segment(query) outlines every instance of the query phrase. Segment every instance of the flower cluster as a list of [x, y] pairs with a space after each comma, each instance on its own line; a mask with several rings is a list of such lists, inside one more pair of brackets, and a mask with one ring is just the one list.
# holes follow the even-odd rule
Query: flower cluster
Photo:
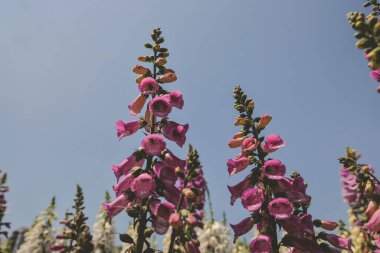
[[[364, 13], [355, 12], [351, 12], [347, 15], [349, 23], [356, 32], [354, 36], [358, 39], [356, 47], [363, 50], [365, 54], [364, 55], [368, 61], [368, 65], [371, 70], [370, 76], [378, 82], [380, 82], [380, 24], [378, 16], [378, 5], [375, 12], [366, 17]], [[377, 88], [377, 92], [380, 93], [380, 84]]]
[[359, 164], [358, 160], [360, 157], [355, 150], [347, 147], [346, 156], [339, 159], [340, 163], [343, 165], [340, 170], [341, 171], [342, 191], [344, 200], [350, 207], [349, 213], [350, 217], [351, 235], [353, 246], [352, 248], [354, 252], [369, 252], [372, 250], [380, 250], [380, 210], [379, 206], [380, 202], [380, 181], [375, 177], [373, 167], [367, 164]]
[[[307, 211], [311, 201], [311, 197], [305, 193], [307, 186], [299, 173], [293, 172], [290, 178], [285, 177], [286, 167], [280, 160], [267, 157], [284, 146], [286, 142], [277, 134], [270, 134], [264, 138], [259, 135], [271, 120], [271, 116], [253, 117], [254, 105], [253, 100], [247, 97], [238, 85], [234, 89], [235, 108], [239, 113], [234, 125], [242, 126], [241, 131], [234, 135], [233, 139], [228, 143], [231, 148], [240, 148], [239, 154], [233, 159], [229, 159], [227, 163], [229, 175], [231, 176], [242, 172], [250, 165], [254, 165], [249, 174], [237, 185], [228, 187], [231, 194], [231, 205], [239, 198], [243, 206], [251, 215], [237, 224], [231, 226], [234, 232], [235, 239], [247, 233], [255, 226], [259, 232], [258, 236], [250, 242], [250, 252], [278, 252], [280, 245], [288, 247], [297, 252], [335, 252], [336, 248], [345, 249], [350, 249], [350, 243], [349, 238], [344, 238], [323, 232], [315, 234], [314, 226], [329, 230], [334, 230], [338, 224], [334, 222], [319, 220], [313, 220], [311, 215]], [[277, 226], [283, 228], [287, 234], [278, 242], [277, 235]]]
[[52, 225], [52, 221], [57, 219], [55, 212], [56, 205], [55, 202], [55, 198], [53, 198], [49, 206], [45, 211], [41, 213], [41, 216], [37, 217], [34, 223], [28, 230], [25, 234], [25, 240], [16, 253], [31, 253], [29, 252], [38, 253], [48, 253], [52, 252], [50, 248], [55, 241], [54, 232]]
[[[128, 122], [118, 121], [116, 124], [117, 136], [120, 140], [137, 132], [140, 128], [145, 135], [139, 148], [119, 164], [111, 167], [118, 182], [112, 187], [117, 198], [110, 203], [106, 203], [102, 206], [110, 218], [125, 210], [134, 221], [138, 236], [136, 240], [123, 234], [123, 240], [131, 244], [134, 252], [141, 253], [145, 246], [148, 250], [153, 250], [150, 246], [148, 239], [154, 232], [160, 235], [166, 234], [171, 224], [173, 229], [172, 240], [173, 246], [178, 238], [190, 245], [194, 244], [191, 231], [193, 227], [201, 224], [204, 195], [202, 190], [205, 184], [203, 178], [202, 169], [197, 159], [188, 158], [186, 162], [174, 155], [167, 147], [166, 139], [172, 141], [181, 148], [185, 144], [189, 125], [169, 120], [168, 116], [174, 108], [183, 109], [184, 101], [180, 91], [174, 91], [170, 92], [166, 90], [167, 84], [177, 80], [174, 70], [165, 67], [169, 53], [167, 48], [161, 47], [164, 40], [160, 28], [156, 28], [151, 35], [154, 44], [146, 43], [145, 47], [152, 50], [152, 55], [138, 57], [139, 61], [153, 64], [152, 69], [139, 65], [133, 67], [133, 72], [139, 75], [136, 79], [138, 89], [140, 93], [128, 107], [131, 115], [137, 116], [141, 113], [145, 116]], [[185, 235], [179, 232], [183, 221], [182, 217], [186, 217]], [[191, 148], [190, 152], [193, 156], [194, 152]], [[147, 110], [142, 113], [144, 106]]]
[[94, 248], [92, 241], [92, 236], [89, 228], [86, 224], [86, 220], [88, 219], [85, 215], [83, 211], [85, 209], [84, 204], [84, 198], [82, 189], [78, 184], [77, 187], [76, 197], [74, 201], [74, 207], [75, 213], [66, 213], [66, 217], [65, 220], [61, 221], [61, 224], [65, 225], [65, 229], [61, 235], [55, 237], [62, 242], [56, 242], [56, 244], [52, 245], [50, 249], [53, 251], [57, 251], [61, 253], [69, 252], [72, 253], [83, 253], [92, 252]]

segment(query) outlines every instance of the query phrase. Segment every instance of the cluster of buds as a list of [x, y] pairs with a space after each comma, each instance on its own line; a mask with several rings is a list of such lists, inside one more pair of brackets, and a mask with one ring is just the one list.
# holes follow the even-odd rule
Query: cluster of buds
[[[285, 165], [279, 160], [267, 157], [284, 146], [286, 142], [277, 134], [271, 134], [265, 137], [260, 137], [261, 133], [271, 121], [271, 116], [265, 115], [258, 117], [253, 117], [254, 103], [252, 99], [247, 97], [238, 85], [234, 89], [235, 108], [239, 114], [234, 124], [243, 127], [228, 144], [232, 148], [241, 148], [240, 153], [233, 159], [229, 159], [227, 163], [229, 175], [234, 175], [243, 171], [251, 165], [253, 167], [243, 181], [234, 186], [228, 186], [231, 196], [231, 206], [239, 197], [244, 208], [249, 212], [250, 216], [244, 219], [239, 223], [231, 226], [234, 232], [234, 240], [247, 233], [255, 226], [260, 234], [250, 242], [250, 252], [279, 252], [279, 246], [291, 247], [292, 252], [335, 252], [339, 249], [350, 249], [350, 239], [323, 232], [315, 233], [314, 226], [328, 230], [333, 230], [339, 225], [334, 222], [322, 220], [313, 220], [311, 215], [307, 212], [312, 198], [306, 194], [307, 185], [299, 173], [293, 172], [290, 178], [285, 177], [286, 169]], [[281, 240], [277, 239], [277, 227], [283, 228], [286, 233]]]
[[89, 228], [86, 224], [86, 220], [88, 219], [85, 215], [83, 211], [85, 209], [84, 204], [84, 199], [83, 192], [80, 186], [77, 185], [76, 197], [74, 201], [74, 206], [71, 207], [75, 210], [75, 213], [71, 213], [67, 212], [65, 220], [59, 222], [65, 226], [62, 234], [55, 237], [63, 242], [57, 243], [51, 246], [50, 250], [62, 253], [70, 252], [68, 253], [81, 253], [92, 252], [94, 248], [92, 241], [92, 236]]
[[375, 16], [379, 16], [380, 14], [380, 2], [379, 4], [377, 0], [368, 0], [370, 1], [366, 1], [363, 5], [365, 7], [372, 7], [372, 11], [370, 15]]
[[380, 210], [379, 206], [380, 202], [380, 182], [374, 174], [374, 170], [370, 165], [357, 163], [360, 156], [353, 148], [347, 148], [346, 152], [346, 156], [339, 159], [342, 166], [340, 170], [342, 185], [342, 191], [344, 200], [350, 207], [349, 213], [350, 217], [351, 235], [353, 246], [353, 250], [357, 252], [371, 252], [375, 250], [380, 250]]
[[152, 55], [138, 57], [139, 61], [152, 64], [152, 69], [139, 65], [133, 67], [133, 72], [139, 75], [136, 80], [140, 94], [136, 98], [128, 107], [131, 115], [138, 116], [145, 106], [146, 110], [143, 117], [125, 123], [119, 120], [116, 125], [118, 140], [136, 133], [140, 128], [144, 135], [141, 145], [135, 152], [119, 164], [111, 167], [118, 182], [112, 187], [117, 198], [110, 203], [106, 203], [102, 206], [110, 218], [126, 210], [129, 216], [133, 218], [133, 222], [137, 235], [137, 241], [126, 234], [120, 236], [121, 240], [131, 245], [130, 251], [138, 253], [154, 251], [148, 240], [154, 232], [160, 235], [166, 234], [171, 224], [173, 229], [172, 244], [175, 245], [175, 241], [186, 241], [188, 247], [196, 247], [192, 230], [196, 226], [201, 224], [202, 216], [200, 211], [203, 207], [204, 195], [203, 190], [205, 183], [203, 179], [202, 169], [199, 163], [196, 151], [190, 148], [189, 157], [186, 161], [175, 156], [167, 147], [165, 138], [182, 147], [186, 141], [186, 134], [190, 125], [175, 122], [167, 119], [173, 108], [183, 109], [184, 101], [180, 91], [174, 91], [170, 92], [166, 90], [167, 84], [176, 81], [177, 77], [174, 71], [166, 67], [167, 59], [169, 53], [167, 48], [161, 47], [164, 40], [160, 28], [156, 28], [151, 35], [154, 44], [146, 43], [145, 48], [152, 50]]
[[[7, 202], [5, 198], [5, 193], [9, 191], [9, 187], [6, 185], [7, 179], [7, 174], [0, 171], [0, 237], [4, 235], [7, 239], [8, 237], [8, 231], [4, 229], [4, 227], [8, 229], [10, 229], [10, 222], [4, 222], [3, 219], [5, 215], [7, 207]], [[0, 246], [1, 248], [1, 244]]]
[[[370, 14], [367, 18], [364, 13], [355, 12], [351, 12], [347, 14], [348, 21], [351, 26], [356, 32], [354, 36], [358, 39], [356, 47], [363, 50], [365, 58], [368, 60], [368, 65], [371, 70], [370, 76], [378, 82], [380, 82], [380, 23], [377, 15]], [[380, 84], [377, 89], [380, 94]]]

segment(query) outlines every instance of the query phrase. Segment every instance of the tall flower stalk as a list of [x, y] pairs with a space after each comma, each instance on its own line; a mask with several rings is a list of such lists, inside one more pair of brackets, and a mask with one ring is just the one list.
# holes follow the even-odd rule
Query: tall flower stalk
[[[8, 231], [10, 228], [10, 222], [8, 222], [4, 221], [4, 217], [7, 209], [7, 202], [5, 198], [5, 193], [9, 191], [9, 187], [6, 185], [7, 181], [7, 174], [0, 171], [0, 251], [5, 251], [6, 253], [9, 247], [8, 235]], [[1, 239], [5, 237], [6, 240], [5, 243]]]
[[[138, 57], [138, 61], [152, 65], [149, 67], [138, 65], [133, 68], [133, 72], [139, 75], [136, 79], [138, 86], [139, 93], [135, 100], [129, 105], [129, 110], [132, 116], [144, 115], [138, 119], [127, 122], [120, 121], [116, 122], [117, 136], [120, 140], [135, 133], [140, 129], [144, 136], [140, 147], [118, 165], [111, 166], [118, 182], [113, 187], [117, 199], [109, 203], [105, 203], [103, 207], [111, 218], [125, 210], [133, 220], [133, 226], [137, 234], [137, 240], [126, 234], [119, 236], [122, 241], [131, 245], [131, 252], [141, 253], [145, 247], [145, 252], [153, 252], [148, 239], [154, 233], [161, 235], [166, 234], [171, 224], [173, 228], [177, 228], [179, 220], [178, 214], [181, 209], [193, 207], [198, 210], [199, 198], [203, 200], [202, 191], [197, 189], [197, 184], [203, 180], [201, 167], [194, 167], [195, 160], [183, 160], [177, 157], [167, 147], [165, 138], [182, 147], [186, 141], [186, 134], [189, 128], [189, 124], [182, 124], [169, 120], [168, 116], [174, 108], [182, 109], [184, 101], [180, 91], [167, 91], [168, 83], [174, 82], [177, 78], [175, 71], [166, 67], [167, 60], [169, 53], [167, 48], [161, 47], [164, 40], [160, 28], [156, 28], [151, 35], [153, 43], [146, 43], [145, 47], [151, 51], [151, 55]], [[173, 245], [178, 236], [177, 231], [173, 229]], [[190, 210], [188, 216], [192, 215]], [[195, 220], [199, 220], [196, 215]], [[145, 108], [145, 112], [141, 111]], [[187, 239], [191, 239], [191, 235]]]
[[[334, 222], [322, 220], [313, 220], [311, 214], [308, 213], [308, 208], [311, 202], [311, 197], [306, 194], [307, 185], [299, 173], [293, 172], [290, 178], [285, 177], [286, 167], [281, 161], [270, 157], [274, 152], [285, 146], [285, 141], [277, 134], [271, 134], [264, 137], [260, 135], [270, 122], [272, 118], [267, 114], [260, 117], [254, 116], [254, 101], [245, 94], [240, 87], [236, 86], [234, 90], [235, 109], [239, 112], [234, 125], [243, 127], [228, 144], [232, 148], [240, 148], [239, 154], [233, 159], [229, 159], [227, 163], [228, 171], [230, 176], [241, 173], [252, 164], [253, 167], [243, 181], [234, 186], [228, 186], [231, 196], [231, 206], [239, 197], [244, 208], [251, 214], [237, 224], [231, 226], [234, 231], [234, 241], [239, 237], [249, 232], [255, 226], [260, 234], [250, 242], [250, 252], [279, 252], [280, 246], [286, 246], [297, 252], [335, 252], [336, 248], [345, 249], [350, 249], [350, 239], [323, 232], [315, 233], [314, 226], [329, 230], [333, 230], [339, 225]], [[283, 228], [286, 233], [281, 239], [277, 237], [278, 233], [277, 228]]]
[[350, 207], [348, 212], [349, 216], [349, 221], [351, 229], [349, 233], [352, 240], [352, 250], [354, 253], [359, 252], [372, 252], [380, 249], [380, 182], [374, 174], [374, 169], [369, 164], [362, 164], [357, 161], [361, 157], [353, 148], [347, 148], [345, 157], [341, 157], [339, 160], [342, 165], [340, 171], [342, 186], [342, 192], [344, 200]]
[[57, 236], [56, 238], [63, 241], [52, 246], [50, 250], [54, 251], [74, 253], [85, 253], [92, 252], [94, 248], [92, 241], [92, 236], [89, 228], [86, 223], [87, 218], [84, 213], [84, 197], [82, 189], [78, 184], [77, 187], [76, 196], [74, 200], [74, 204], [72, 207], [76, 213], [66, 213], [66, 217], [65, 220], [61, 221], [61, 224], [65, 225], [65, 229], [63, 234]]

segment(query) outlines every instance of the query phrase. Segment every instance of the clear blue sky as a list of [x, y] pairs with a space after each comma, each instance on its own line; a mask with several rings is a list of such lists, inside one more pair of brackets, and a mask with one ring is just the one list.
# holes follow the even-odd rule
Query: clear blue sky
[[[30, 224], [35, 216], [46, 206], [53, 195], [57, 196], [59, 215], [63, 216], [64, 210], [72, 205], [76, 184], [80, 183], [84, 189], [88, 216], [92, 222], [106, 190], [111, 190], [115, 180], [109, 166], [121, 161], [140, 144], [141, 133], [118, 142], [114, 126], [117, 120], [131, 120], [127, 107], [138, 93], [131, 68], [137, 63], [136, 57], [147, 52], [143, 47], [155, 25], [161, 27], [171, 54], [168, 65], [177, 71], [178, 81], [167, 86], [183, 91], [185, 101], [185, 108], [172, 114], [172, 118], [181, 123], [191, 123], [187, 140], [199, 150], [211, 191], [216, 214], [219, 219], [224, 209], [231, 223], [236, 223], [249, 214], [239, 205], [230, 208], [226, 185], [238, 183], [241, 174], [229, 179], [226, 167], [226, 160], [235, 155], [235, 150], [229, 150], [226, 143], [238, 129], [233, 126], [235, 115], [232, 96], [233, 85], [238, 83], [253, 97], [259, 114], [269, 113], [274, 117], [267, 133], [280, 133], [288, 146], [275, 154], [290, 170], [297, 169], [309, 183], [308, 193], [313, 196], [312, 211], [314, 217], [329, 219], [346, 218], [346, 207], [341, 198], [337, 158], [344, 153], [346, 145], [350, 145], [360, 150], [365, 161], [380, 167], [379, 145], [380, 141], [380, 97], [376, 92], [376, 83], [370, 79], [363, 53], [354, 47], [353, 32], [346, 22], [346, 13], [352, 10], [361, 10], [361, 1], [300, 1], [296, 0], [280, 1], [226, 1], [120, 1], [89, 0], [85, 1], [13, 0], [0, 2], [0, 167], [8, 172], [11, 191], [7, 196], [10, 205], [6, 220], [11, 220], [15, 228]], [[118, 226], [121, 231], [127, 226], [120, 221]], [[178, 154], [186, 154], [171, 145]]]

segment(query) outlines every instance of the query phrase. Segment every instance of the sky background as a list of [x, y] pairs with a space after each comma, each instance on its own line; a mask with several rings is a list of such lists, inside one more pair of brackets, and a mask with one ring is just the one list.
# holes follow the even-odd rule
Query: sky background
[[[287, 171], [298, 170], [309, 184], [308, 192], [313, 198], [310, 211], [316, 219], [346, 219], [346, 207], [341, 198], [338, 157], [344, 154], [346, 146], [356, 147], [363, 155], [362, 161], [380, 167], [379, 145], [380, 137], [380, 96], [376, 92], [377, 83], [370, 79], [366, 61], [362, 52], [355, 48], [354, 31], [347, 25], [346, 14], [351, 10], [362, 10], [361, 1], [333, 1], [329, 0], [309, 1], [290, 0], [284, 1], [221, 0], [215, 1], [118, 1], [90, 0], [84, 1], [14, 0], [0, 2], [0, 168], [8, 172], [11, 190], [6, 197], [9, 203], [6, 219], [11, 221], [14, 228], [30, 225], [37, 214], [47, 206], [52, 196], [56, 196], [60, 218], [72, 204], [77, 182], [83, 187], [86, 199], [86, 212], [92, 223], [104, 196], [105, 189], [111, 191], [116, 179], [109, 167], [120, 162], [139, 146], [143, 135], [139, 133], [120, 142], [116, 139], [115, 122], [120, 119], [126, 121], [134, 119], [129, 113], [127, 107], [138, 93], [132, 68], [137, 64], [137, 56], [146, 54], [143, 44], [149, 40], [152, 28], [161, 26], [170, 54], [167, 66], [176, 70], [178, 81], [164, 86], [171, 90], [180, 89], [184, 95], [185, 105], [182, 111], [174, 110], [170, 117], [180, 123], [189, 123], [188, 141], [198, 149], [211, 192], [216, 218], [221, 219], [224, 210], [230, 223], [236, 223], [249, 215], [239, 202], [233, 208], [229, 204], [229, 193], [226, 186], [239, 182], [246, 173], [229, 178], [225, 162], [238, 152], [228, 149], [227, 142], [240, 128], [232, 126], [236, 115], [233, 106], [232, 92], [234, 84], [239, 84], [256, 102], [256, 115], [268, 113], [274, 117], [265, 133], [278, 133], [287, 141], [287, 146], [273, 155], [287, 166]], [[118, 218], [118, 230], [122, 232], [127, 228], [125, 218]], [[171, 143], [169, 147], [178, 155], [185, 155], [187, 148], [181, 150]]]

